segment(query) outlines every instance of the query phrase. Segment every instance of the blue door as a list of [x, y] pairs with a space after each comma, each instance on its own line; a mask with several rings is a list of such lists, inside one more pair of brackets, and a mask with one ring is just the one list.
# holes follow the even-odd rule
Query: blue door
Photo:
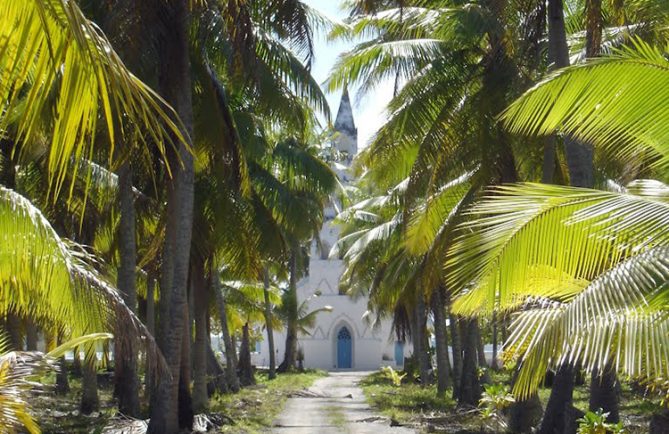
[[397, 341], [395, 344], [395, 361], [397, 366], [403, 366], [404, 364], [404, 342]]
[[337, 368], [342, 369], [350, 369], [352, 366], [352, 338], [350, 332], [347, 327], [342, 327], [339, 331], [337, 335]]

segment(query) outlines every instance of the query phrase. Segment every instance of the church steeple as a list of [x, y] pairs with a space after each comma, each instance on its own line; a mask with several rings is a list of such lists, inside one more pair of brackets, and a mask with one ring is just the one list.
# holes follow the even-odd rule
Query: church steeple
[[357, 130], [355, 123], [347, 85], [345, 84], [337, 115], [335, 120], [334, 129], [337, 134], [334, 145], [336, 149], [348, 155], [349, 160], [356, 154], [358, 149], [357, 142]]

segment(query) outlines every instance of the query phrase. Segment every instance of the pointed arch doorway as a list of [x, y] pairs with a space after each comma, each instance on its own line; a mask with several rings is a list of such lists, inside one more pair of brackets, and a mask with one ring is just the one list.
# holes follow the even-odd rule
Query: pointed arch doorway
[[337, 346], [336, 344], [337, 352], [337, 369], [348, 369], [352, 368], [352, 336], [350, 330], [346, 326], [342, 326], [339, 330], [337, 334]]

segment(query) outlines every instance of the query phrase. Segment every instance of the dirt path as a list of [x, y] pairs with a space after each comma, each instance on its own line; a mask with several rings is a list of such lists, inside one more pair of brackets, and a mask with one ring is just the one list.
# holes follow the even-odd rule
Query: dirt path
[[417, 431], [404, 427], [391, 427], [389, 419], [374, 413], [366, 402], [362, 390], [357, 384], [369, 372], [335, 372], [324, 378], [319, 379], [305, 392], [304, 396], [289, 398], [284, 410], [275, 422], [274, 427], [271, 432], [277, 434], [285, 434], [289, 433], [302, 434], [312, 433], [317, 434], [413, 434]]

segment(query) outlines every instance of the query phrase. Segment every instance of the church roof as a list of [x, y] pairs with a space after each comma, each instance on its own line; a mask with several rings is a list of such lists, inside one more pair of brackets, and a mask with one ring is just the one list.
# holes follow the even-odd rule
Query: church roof
[[345, 86], [343, 91], [342, 96], [334, 126], [335, 131], [342, 133], [346, 133], [352, 136], [357, 136], [357, 130], [355, 124], [347, 85]]

